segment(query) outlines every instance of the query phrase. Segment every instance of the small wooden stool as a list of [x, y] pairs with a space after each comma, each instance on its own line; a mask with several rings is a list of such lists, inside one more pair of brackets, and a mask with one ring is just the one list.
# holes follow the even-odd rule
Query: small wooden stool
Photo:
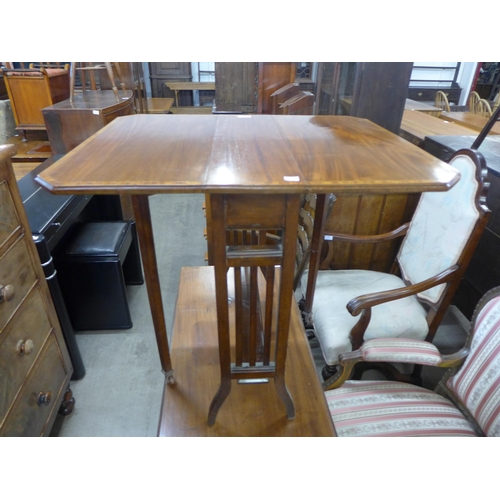
[[129, 329], [133, 326], [129, 309], [125, 285], [138, 285], [144, 283], [140, 260], [140, 256], [134, 222], [113, 221], [111, 222], [93, 222], [81, 224], [57, 264], [59, 279], [69, 314], [75, 330]]

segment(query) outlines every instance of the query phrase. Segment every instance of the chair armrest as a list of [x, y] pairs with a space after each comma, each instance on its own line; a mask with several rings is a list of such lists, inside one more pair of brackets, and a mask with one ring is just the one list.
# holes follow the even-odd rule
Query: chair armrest
[[378, 243], [382, 242], [389, 241], [398, 237], [404, 236], [407, 232], [410, 223], [405, 223], [405, 224], [394, 230], [390, 232], [384, 233], [377, 235], [352, 235], [337, 233], [324, 233], [324, 239], [330, 241], [334, 241], [354, 243]]
[[437, 347], [428, 342], [419, 340], [400, 338], [379, 338], [365, 341], [359, 350], [361, 354], [363, 361], [370, 362], [396, 362], [418, 364], [432, 366], [438, 366], [442, 363], [443, 359]]
[[380, 304], [392, 301], [411, 296], [426, 290], [443, 283], [450, 281], [451, 277], [457, 272], [459, 266], [455, 265], [440, 273], [422, 282], [402, 288], [368, 294], [356, 297], [350, 300], [346, 307], [353, 316], [357, 316], [364, 310]]
[[454, 354], [448, 355], [442, 355], [437, 348], [431, 342], [401, 338], [379, 338], [367, 341], [357, 350], [339, 355], [339, 368], [338, 373], [323, 383], [323, 389], [328, 390], [338, 388], [350, 377], [355, 365], [359, 362], [370, 362], [405, 363], [432, 366], [443, 368], [453, 368], [461, 365], [469, 353], [469, 349], [464, 347]]

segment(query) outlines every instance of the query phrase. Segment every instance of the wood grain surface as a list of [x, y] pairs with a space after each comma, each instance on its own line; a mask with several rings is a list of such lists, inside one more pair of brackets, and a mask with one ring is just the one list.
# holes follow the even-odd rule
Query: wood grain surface
[[41, 174], [36, 180], [55, 193], [92, 194], [128, 192], [132, 194], [147, 194], [173, 192], [219, 192], [302, 193], [306, 192], [327, 193], [378, 194], [446, 190], [458, 180], [456, 170], [392, 133], [365, 119], [341, 116], [215, 115], [138, 115], [116, 119]]

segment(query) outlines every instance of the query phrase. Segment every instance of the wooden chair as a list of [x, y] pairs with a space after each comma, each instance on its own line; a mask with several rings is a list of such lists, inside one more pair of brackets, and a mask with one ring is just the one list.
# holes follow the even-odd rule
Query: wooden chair
[[489, 103], [486, 99], [480, 99], [476, 104], [474, 113], [484, 117], [489, 118], [492, 116], [492, 111], [491, 107]]
[[[383, 235], [362, 236], [325, 233], [325, 237], [337, 242], [358, 243], [380, 243], [405, 235], [390, 273], [359, 269], [339, 270], [319, 270], [317, 277], [312, 312], [312, 323], [326, 363], [323, 374], [325, 380], [335, 374], [339, 355], [351, 349], [358, 349], [365, 340], [380, 337], [395, 337], [403, 335], [416, 339], [431, 341], [450, 303], [470, 260], [485, 226], [490, 212], [485, 205], [485, 191], [489, 185], [484, 178], [486, 172], [484, 159], [480, 153], [469, 150], [460, 150], [450, 159], [450, 164], [461, 172], [461, 180], [447, 192], [426, 193], [422, 194], [411, 222]], [[307, 288], [307, 272], [300, 281], [303, 297]], [[419, 374], [415, 372], [411, 377], [418, 378]], [[391, 376], [399, 376], [396, 370]]]
[[[145, 85], [144, 74], [141, 62], [112, 62], [112, 67], [118, 76], [118, 78], [123, 85], [122, 88], [132, 90], [134, 94], [134, 102], [137, 113], [148, 113], [148, 105]], [[113, 83], [109, 79], [108, 72], [103, 72], [100, 77], [100, 88], [103, 90], [113, 88]]]
[[468, 102], [470, 112], [474, 113], [475, 112], [475, 108], [477, 103], [481, 98], [479, 94], [476, 92], [474, 91], [470, 94]]
[[446, 95], [443, 91], [439, 91], [436, 93], [435, 100], [435, 106], [441, 108], [443, 111], [450, 112], [450, 107], [447, 96]]
[[[473, 315], [469, 337], [464, 347], [453, 355], [442, 355], [432, 343], [403, 338], [393, 339], [374, 339], [366, 342], [356, 351], [340, 356], [342, 374], [325, 394], [338, 437], [392, 437], [449, 436], [453, 437], [500, 436], [500, 286], [488, 292], [480, 301]], [[415, 363], [448, 369], [434, 391], [408, 384], [385, 381], [359, 381], [347, 380], [356, 363], [371, 360], [390, 362]]]
[[13, 69], [1, 68], [12, 108], [17, 130], [22, 131], [23, 141], [26, 141], [26, 130], [46, 130], [45, 123], [42, 113], [42, 109], [67, 99], [70, 93], [70, 86], [68, 70], [63, 68], [46, 68], [42, 67], [27, 69]]
[[78, 63], [72, 62], [70, 66], [70, 102], [73, 102], [76, 78], [76, 73], [77, 71], [81, 72], [81, 78], [82, 90], [85, 91], [87, 84], [87, 75], [88, 73], [90, 88], [92, 90], [97, 90], [97, 85], [95, 75], [95, 71], [106, 71], [108, 77], [117, 101], [119, 101], [118, 89], [117, 89], [115, 81], [115, 71], [121, 87], [124, 92], [126, 91], [126, 87], [123, 81], [123, 77], [118, 63], [105, 62], [103, 63]]

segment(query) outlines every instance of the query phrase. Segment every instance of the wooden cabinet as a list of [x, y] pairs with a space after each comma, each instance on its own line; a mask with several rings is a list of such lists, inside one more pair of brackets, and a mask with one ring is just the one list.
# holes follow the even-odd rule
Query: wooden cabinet
[[257, 80], [258, 70], [258, 64], [253, 62], [243, 62], [239, 63], [227, 62], [215, 62], [215, 98], [217, 111], [230, 111], [254, 113], [257, 107], [257, 100], [256, 98], [258, 90]]
[[13, 145], [0, 146], [0, 436], [35, 436], [48, 435], [63, 399], [68, 399], [67, 390], [73, 369], [32, 236], [12, 169], [10, 158], [15, 152]]
[[[192, 82], [191, 62], [150, 62], [149, 66], [152, 97], [171, 98], [175, 97], [174, 91], [168, 89], [165, 83], [168, 81]], [[179, 106], [193, 106], [192, 91], [181, 91], [179, 97]]]
[[43, 109], [43, 115], [53, 154], [66, 154], [117, 117], [134, 114], [135, 110], [132, 91], [128, 90], [124, 93], [121, 89], [118, 94], [118, 100], [112, 90], [89, 90], [75, 95], [73, 101], [66, 100]]

